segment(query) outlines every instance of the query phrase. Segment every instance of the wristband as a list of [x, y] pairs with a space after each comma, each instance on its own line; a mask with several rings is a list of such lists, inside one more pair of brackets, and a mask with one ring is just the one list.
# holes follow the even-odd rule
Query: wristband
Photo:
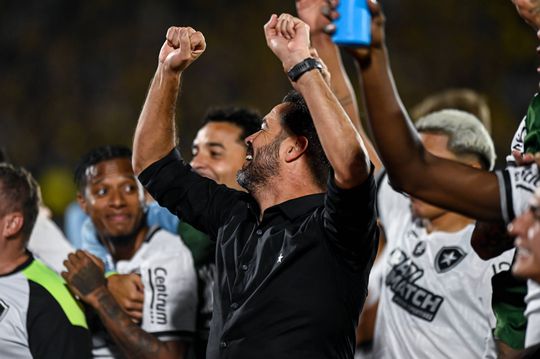
[[313, 58], [306, 58], [291, 68], [287, 73], [288, 76], [292, 82], [296, 82], [303, 74], [314, 69], [322, 70], [322, 64], [317, 60]]

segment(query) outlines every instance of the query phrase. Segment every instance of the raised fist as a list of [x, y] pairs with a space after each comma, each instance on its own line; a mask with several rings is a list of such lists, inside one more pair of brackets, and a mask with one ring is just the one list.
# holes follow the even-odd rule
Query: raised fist
[[287, 71], [295, 65], [306, 58], [310, 57], [310, 49], [309, 26], [299, 19], [288, 14], [281, 14], [279, 17], [273, 14], [268, 22], [264, 25], [264, 29], [267, 45], [282, 63], [285, 70]]
[[167, 32], [165, 41], [161, 49], [159, 56], [159, 62], [164, 65], [166, 69], [176, 72], [180, 72], [184, 70], [193, 62], [205, 51], [206, 45], [205, 39], [202, 33], [197, 31], [190, 27], [170, 27]]

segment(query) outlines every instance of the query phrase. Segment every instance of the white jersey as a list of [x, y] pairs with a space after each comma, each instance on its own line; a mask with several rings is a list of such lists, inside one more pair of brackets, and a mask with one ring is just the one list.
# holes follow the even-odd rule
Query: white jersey
[[75, 251], [75, 250], [67, 240], [58, 226], [41, 210], [40, 210], [30, 237], [27, 247], [34, 255], [48, 266], [59, 274], [63, 271], [66, 270], [62, 262], [67, 259], [68, 254]]
[[[178, 236], [161, 229], [153, 230], [151, 229], [145, 241], [131, 260], [123, 260], [116, 263], [116, 269], [119, 274], [125, 274], [136, 273], [140, 274], [144, 287], [144, 295], [143, 318], [141, 324], [142, 329], [163, 341], [167, 341], [181, 339], [190, 340], [194, 333], [197, 308], [197, 297], [196, 276], [191, 253]], [[110, 338], [106, 338], [98, 334], [94, 339], [94, 357], [116, 357], [112, 354], [117, 352], [110, 344]]]
[[379, 188], [380, 219], [385, 231], [387, 242], [386, 255], [381, 260], [380, 265], [384, 266], [382, 285], [376, 324], [373, 353], [373, 358], [496, 358], [496, 351], [492, 331], [495, 326], [495, 318], [491, 308], [491, 277], [502, 270], [508, 270], [513, 254], [513, 249], [490, 261], [482, 261], [471, 248], [470, 241], [474, 226], [470, 225], [455, 233], [439, 232], [429, 233], [414, 221], [411, 214], [409, 199], [393, 190], [385, 179]]

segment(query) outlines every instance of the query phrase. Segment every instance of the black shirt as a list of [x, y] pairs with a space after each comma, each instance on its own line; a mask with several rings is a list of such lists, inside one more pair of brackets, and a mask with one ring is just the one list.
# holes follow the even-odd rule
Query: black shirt
[[177, 149], [170, 154], [148, 167], [139, 177], [152, 196], [163, 206], [217, 241], [216, 259], [217, 275], [214, 291], [214, 311], [207, 355], [208, 359], [223, 358], [237, 359], [266, 358], [286, 359], [310, 358], [353, 358], [357, 320], [366, 296], [368, 277], [376, 250], [378, 233], [374, 206], [375, 184], [372, 175], [361, 185], [347, 191], [335, 186], [332, 175], [326, 193], [309, 195], [284, 202], [267, 209], [259, 222], [260, 210], [254, 198], [247, 193], [233, 190], [198, 175], [182, 159]]

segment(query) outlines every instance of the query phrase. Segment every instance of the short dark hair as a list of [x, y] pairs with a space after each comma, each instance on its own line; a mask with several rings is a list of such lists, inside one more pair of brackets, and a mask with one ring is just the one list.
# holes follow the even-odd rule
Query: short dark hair
[[281, 120], [283, 126], [289, 130], [295, 135], [307, 138], [308, 142], [308, 146], [306, 151], [308, 163], [316, 183], [322, 188], [326, 188], [330, 169], [330, 165], [319, 139], [314, 123], [304, 98], [296, 91], [290, 91], [281, 102], [288, 105], [283, 114]]
[[23, 234], [25, 239], [29, 238], [37, 218], [39, 210], [40, 196], [39, 187], [36, 181], [28, 171], [21, 167], [17, 167], [7, 163], [0, 163], [0, 216], [17, 211], [21, 211], [24, 217], [24, 221], [21, 233]]
[[75, 169], [74, 176], [74, 180], [79, 191], [83, 192], [87, 184], [87, 177], [86, 173], [88, 168], [101, 162], [117, 158], [126, 158], [131, 160], [132, 155], [132, 151], [127, 147], [119, 145], [106, 145], [104, 146], [98, 147], [91, 150], [82, 156]]
[[260, 130], [262, 121], [260, 114], [255, 110], [242, 107], [228, 106], [226, 107], [213, 107], [208, 110], [203, 118], [201, 127], [211, 122], [227, 122], [238, 126], [242, 131], [240, 138], [242, 141], [250, 135]]

